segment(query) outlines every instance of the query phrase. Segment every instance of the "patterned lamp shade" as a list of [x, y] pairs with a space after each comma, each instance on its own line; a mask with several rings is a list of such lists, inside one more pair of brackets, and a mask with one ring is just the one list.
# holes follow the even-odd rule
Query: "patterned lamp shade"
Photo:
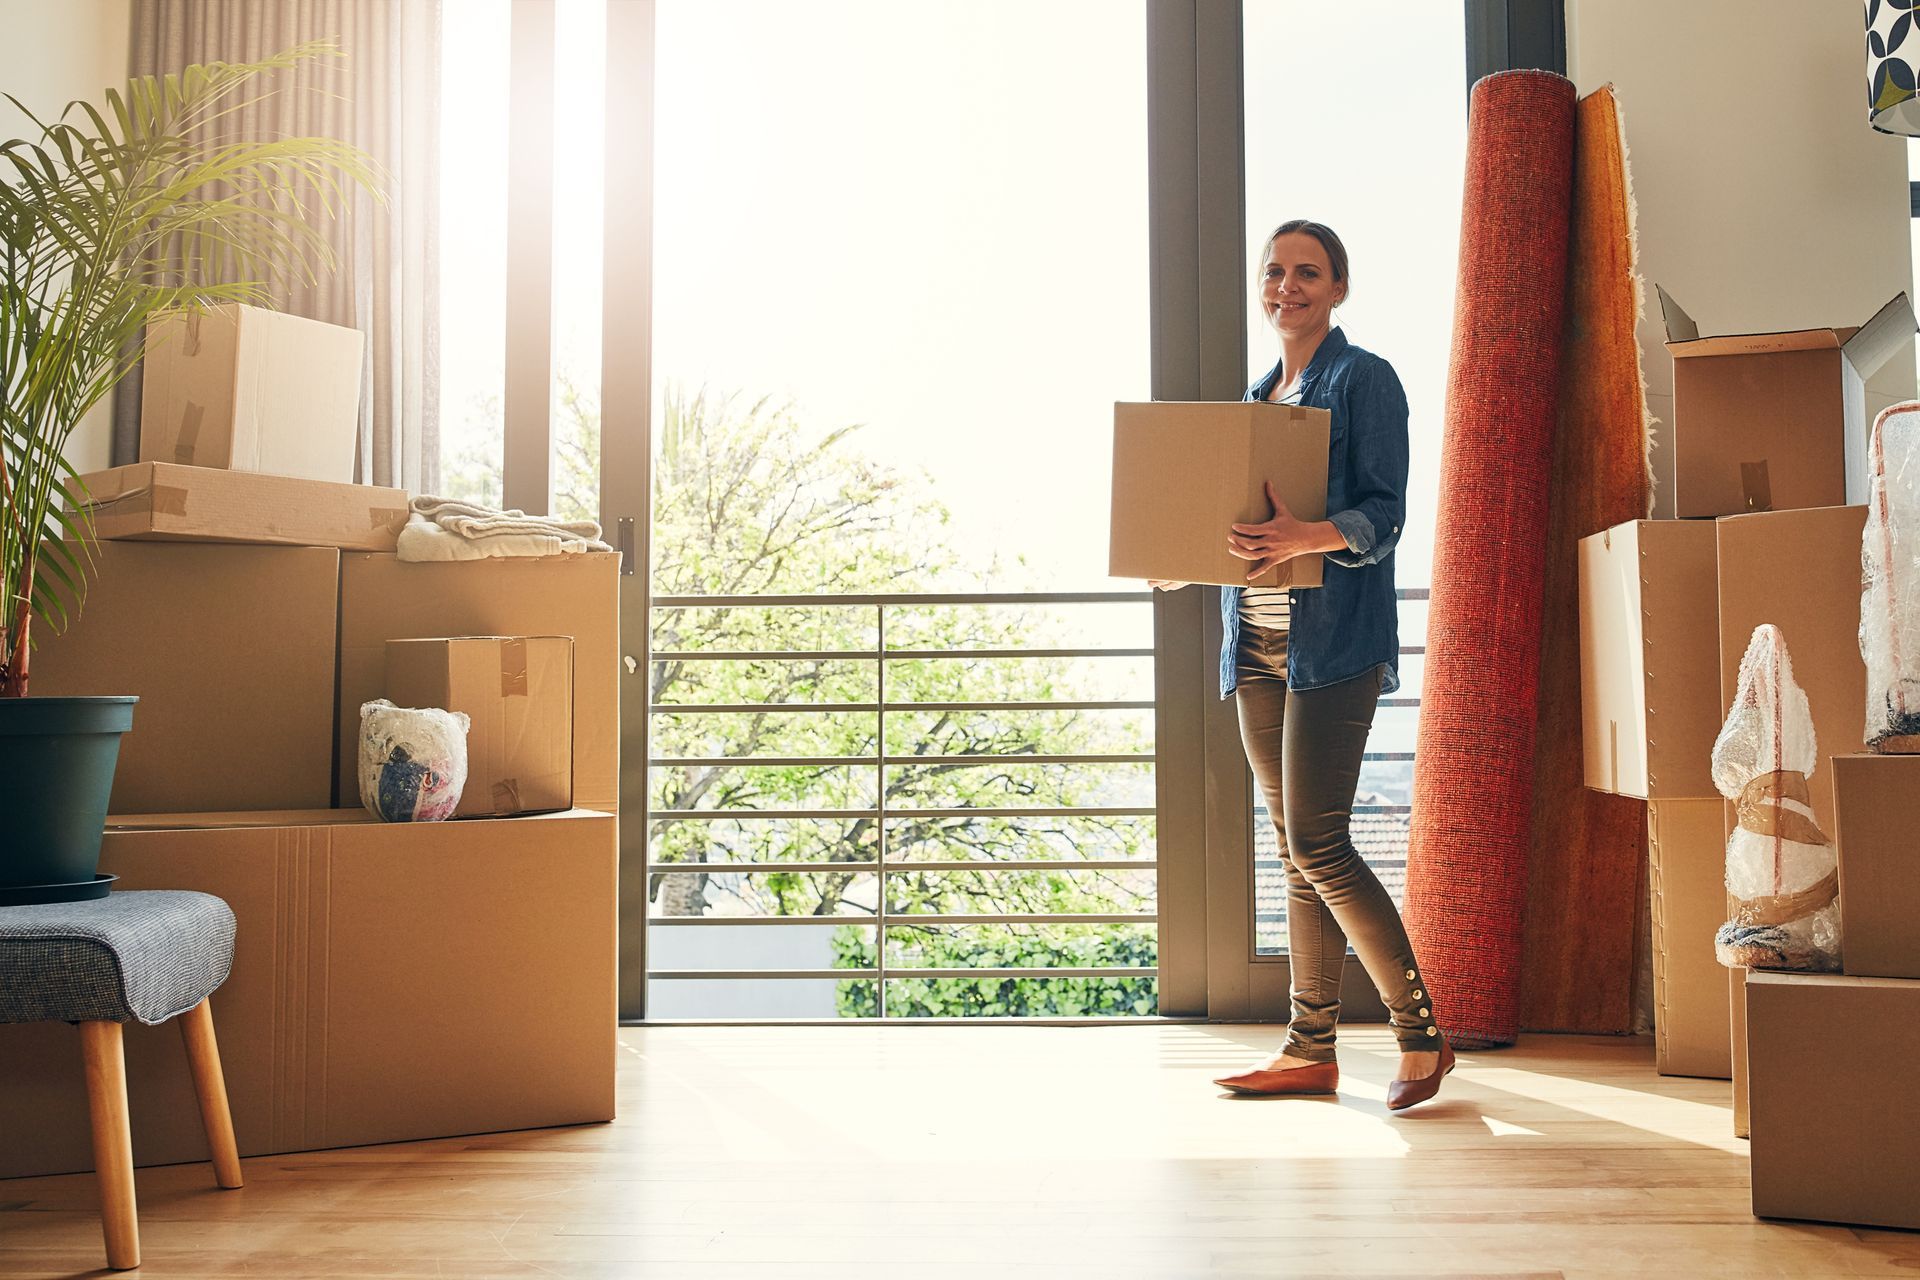
[[1920, 64], [1920, 32], [1915, 32], [1916, 0], [1866, 0], [1867, 60], [1870, 122], [1875, 129], [1890, 134], [1920, 136], [1920, 95], [1916, 91], [1916, 66]]

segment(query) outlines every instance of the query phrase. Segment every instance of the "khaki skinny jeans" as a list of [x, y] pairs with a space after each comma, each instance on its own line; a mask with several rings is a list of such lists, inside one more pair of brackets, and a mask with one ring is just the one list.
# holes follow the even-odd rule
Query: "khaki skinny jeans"
[[1237, 654], [1236, 708], [1247, 758], [1276, 827], [1287, 884], [1287, 919], [1291, 974], [1291, 1019], [1285, 1053], [1309, 1062], [1333, 1061], [1342, 975], [1349, 940], [1390, 1014], [1392, 1028], [1402, 1052], [1438, 1051], [1440, 1037], [1405, 927], [1388, 893], [1351, 843], [1349, 827], [1352, 805], [1383, 677], [1379, 666], [1340, 683], [1313, 690], [1287, 690], [1287, 632], [1243, 624]]

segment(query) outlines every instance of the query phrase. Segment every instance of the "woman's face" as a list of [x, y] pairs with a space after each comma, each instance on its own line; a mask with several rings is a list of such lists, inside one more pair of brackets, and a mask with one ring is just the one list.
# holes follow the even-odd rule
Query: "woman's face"
[[1260, 291], [1264, 313], [1269, 324], [1283, 336], [1311, 334], [1330, 327], [1332, 309], [1345, 299], [1348, 287], [1344, 281], [1336, 282], [1324, 247], [1317, 238], [1303, 231], [1277, 236], [1270, 247], [1262, 272]]

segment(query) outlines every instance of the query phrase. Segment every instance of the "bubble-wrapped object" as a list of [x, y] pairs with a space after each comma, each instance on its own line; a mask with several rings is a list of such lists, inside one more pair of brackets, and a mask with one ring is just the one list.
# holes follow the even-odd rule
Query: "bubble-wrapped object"
[[1716, 789], [1736, 803], [1738, 824], [1727, 842], [1726, 886], [1737, 901], [1733, 917], [1715, 935], [1716, 956], [1728, 967], [1836, 971], [1840, 968], [1840, 933], [1836, 855], [1810, 808], [1809, 778], [1817, 766], [1817, 741], [1806, 694], [1794, 679], [1790, 656], [1779, 628], [1765, 623], [1754, 631], [1741, 665], [1734, 702], [1711, 754]]
[[1877, 750], [1920, 751], [1920, 579], [1920, 402], [1905, 402], [1882, 411], [1874, 423], [1869, 450], [1869, 486], [1867, 515], [1863, 539], [1863, 589], [1859, 640], [1867, 674], [1866, 740]]
[[401, 708], [383, 699], [362, 704], [358, 768], [362, 805], [385, 822], [434, 821], [450, 818], [459, 802], [468, 769], [466, 736], [471, 722], [466, 714], [438, 709]]

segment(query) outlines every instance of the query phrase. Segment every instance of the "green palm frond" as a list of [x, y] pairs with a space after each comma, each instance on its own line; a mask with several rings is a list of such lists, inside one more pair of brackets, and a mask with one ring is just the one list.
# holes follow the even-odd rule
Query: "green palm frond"
[[335, 266], [324, 223], [347, 215], [356, 189], [379, 195], [384, 177], [369, 156], [344, 141], [322, 137], [254, 139], [221, 134], [229, 117], [273, 93], [260, 78], [316, 58], [343, 56], [332, 42], [318, 40], [253, 63], [192, 66], [175, 75], [140, 78], [105, 94], [105, 108], [76, 101], [54, 122], [43, 121], [8, 97], [40, 133], [0, 144], [0, 695], [24, 693], [31, 623], [37, 617], [57, 632], [71, 621], [83, 600], [91, 536], [78, 477], [64, 453], [77, 423], [133, 368], [148, 321], [164, 314], [234, 302], [265, 303], [275, 282], [313, 283]]

